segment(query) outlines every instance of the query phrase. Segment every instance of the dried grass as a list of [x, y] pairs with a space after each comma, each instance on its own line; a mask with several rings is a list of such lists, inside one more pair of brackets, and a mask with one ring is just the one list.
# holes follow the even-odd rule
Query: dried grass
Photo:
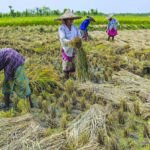
[[[54, 150], [62, 149], [66, 142], [66, 144], [68, 144], [73, 142], [77, 140], [81, 147], [82, 146], [86, 144], [86, 143], [90, 141], [90, 142], [97, 139], [97, 131], [104, 128], [105, 118], [104, 114], [101, 107], [100, 106], [95, 104], [82, 116], [73, 121], [66, 130], [58, 134], [55, 134], [51, 136], [47, 137], [43, 137], [47, 132], [47, 128], [42, 128], [38, 123], [34, 121], [34, 119], [31, 114], [30, 116], [29, 114], [19, 117], [17, 117], [13, 119], [1, 119], [0, 122], [0, 127], [1, 131], [0, 138], [0, 148], [3, 150], [8, 148], [12, 150], [25, 148], [26, 149], [41, 149], [45, 150], [50, 148]], [[64, 117], [62, 121], [62, 125], [65, 129], [66, 127], [66, 120]]]

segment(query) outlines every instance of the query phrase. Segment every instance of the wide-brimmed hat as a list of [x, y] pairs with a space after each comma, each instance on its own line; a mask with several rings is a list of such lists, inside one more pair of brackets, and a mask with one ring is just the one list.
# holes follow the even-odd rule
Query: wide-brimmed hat
[[113, 14], [109, 14], [105, 17], [108, 19], [112, 18], [113, 16]]
[[91, 16], [87, 16], [87, 19], [88, 17], [91, 21], [96, 22], [94, 18]]
[[66, 10], [64, 14], [58, 18], [54, 19], [57, 20], [70, 19], [78, 19], [83, 18], [81, 16], [77, 16], [69, 9], [67, 10]]

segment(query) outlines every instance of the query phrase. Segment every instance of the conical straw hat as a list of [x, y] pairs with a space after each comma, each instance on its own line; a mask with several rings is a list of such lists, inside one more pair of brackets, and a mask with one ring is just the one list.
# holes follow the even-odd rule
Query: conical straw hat
[[91, 21], [96, 22], [94, 18], [91, 16], [87, 16], [87, 18], [91, 19]]
[[63, 15], [58, 18], [54, 19], [57, 20], [70, 19], [78, 19], [83, 18], [81, 16], [77, 16], [69, 9], [67, 10], [66, 11]]
[[113, 14], [109, 14], [105, 17], [108, 19], [112, 18], [113, 16]]

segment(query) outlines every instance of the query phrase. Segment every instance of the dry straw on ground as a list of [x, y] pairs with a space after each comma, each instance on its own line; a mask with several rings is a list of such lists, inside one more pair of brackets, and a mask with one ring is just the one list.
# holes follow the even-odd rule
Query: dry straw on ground
[[101, 107], [99, 105], [95, 104], [86, 112], [85, 112], [83, 116], [81, 116], [72, 122], [66, 130], [58, 134], [53, 135], [48, 137], [44, 137], [44, 133], [46, 132], [46, 129], [41, 127], [34, 119], [32, 115], [28, 114], [24, 116], [13, 118], [15, 119], [1, 119], [0, 122], [1, 135], [0, 136], [0, 146], [2, 150], [7, 149], [15, 150], [16, 149], [41, 149], [46, 150], [52, 148], [50, 149], [57, 150], [61, 149], [65, 146], [63, 145], [69, 144], [76, 141], [77, 143], [75, 144], [78, 144], [80, 138], [83, 134], [88, 135], [88, 138], [90, 142], [97, 138], [97, 133], [98, 129], [103, 128], [104, 128], [105, 121], [105, 117]]

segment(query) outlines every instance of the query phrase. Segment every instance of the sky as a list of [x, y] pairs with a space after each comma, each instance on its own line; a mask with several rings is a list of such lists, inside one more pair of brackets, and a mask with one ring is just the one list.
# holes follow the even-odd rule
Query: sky
[[96, 9], [100, 12], [107, 13], [145, 13], [150, 12], [150, 0], [0, 0], [0, 12], [9, 12], [9, 10], [8, 6], [10, 5], [12, 6], [14, 10], [22, 11], [26, 9], [32, 9], [37, 7], [41, 7], [45, 6], [48, 7], [53, 10], [56, 9], [57, 9], [63, 12], [64, 8], [69, 8], [76, 11], [77, 10], [83, 10], [87, 11], [91, 9]]

